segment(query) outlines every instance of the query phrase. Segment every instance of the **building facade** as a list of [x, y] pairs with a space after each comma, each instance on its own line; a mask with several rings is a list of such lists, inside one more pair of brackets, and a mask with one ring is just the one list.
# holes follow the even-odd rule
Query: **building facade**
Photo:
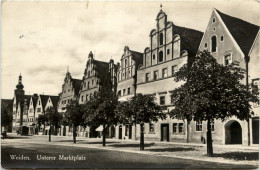
[[[247, 74], [242, 81], [242, 83], [250, 85], [250, 84], [254, 84], [258, 86], [259, 76], [259, 59], [260, 55], [259, 44], [259, 26], [257, 26], [242, 20], [228, 15], [221, 12], [216, 9], [213, 9], [207, 28], [203, 36], [202, 40], [200, 44], [199, 50], [203, 51], [204, 50], [209, 51], [214, 58], [216, 58], [218, 63], [225, 65], [227, 65], [235, 61], [239, 62], [241, 68], [245, 69], [248, 74], [248, 83], [247, 80]], [[235, 117], [233, 117], [223, 122], [220, 120], [215, 120], [215, 129], [212, 136], [214, 143], [225, 144], [240, 144], [247, 145], [248, 141], [248, 122], [239, 120]], [[252, 117], [249, 122], [249, 130], [250, 132], [251, 144], [259, 144], [259, 107], [252, 103], [252, 110], [255, 114]], [[195, 135], [206, 135], [206, 128], [204, 128], [198, 133]], [[202, 122], [203, 126], [206, 127], [206, 122]]]
[[[70, 103], [73, 100], [77, 100], [82, 80], [72, 78], [72, 77], [69, 71], [66, 72], [68, 73], [66, 73], [62, 87], [62, 90], [60, 94], [59, 95], [58, 108], [58, 112], [64, 114], [66, 111], [66, 105]], [[60, 130], [58, 134], [59, 135], [61, 136], [72, 135], [72, 133], [69, 127], [70, 126], [64, 126], [62, 125]], [[81, 136], [84, 136], [84, 134], [81, 134]]]
[[[130, 50], [128, 46], [125, 46], [124, 51], [124, 52], [121, 58], [119, 68], [118, 66], [117, 78], [118, 82], [117, 89], [118, 100], [121, 101], [125, 101], [129, 98], [133, 97], [136, 93], [137, 72], [138, 66], [142, 64], [143, 62], [142, 56], [143, 54], [142, 53], [131, 50]], [[135, 133], [133, 133], [135, 127], [129, 124], [130, 125], [120, 125], [116, 126], [116, 134], [116, 138], [121, 139], [133, 139], [135, 135]]]
[[[203, 34], [198, 31], [178, 26], [167, 20], [167, 15], [161, 9], [156, 18], [156, 28], [151, 30], [149, 47], [145, 48], [142, 59], [141, 65], [138, 65], [136, 83], [137, 86], [136, 93], [151, 94], [157, 98], [157, 102], [162, 106], [165, 114], [166, 114], [173, 108], [171, 98], [172, 98], [171, 91], [180, 86], [182, 82], [175, 82], [172, 75], [182, 66], [188, 62], [196, 53]], [[186, 140], [185, 126], [185, 122], [181, 120], [173, 120], [168, 115], [166, 120], [161, 120], [149, 124], [145, 124], [144, 134], [145, 140], [168, 141], [182, 141]], [[140, 128], [138, 125], [136, 130], [133, 128], [126, 126], [118, 130], [118, 138], [121, 138], [120, 132], [125, 131], [125, 135], [130, 134], [136, 134], [136, 138], [140, 138]], [[120, 89], [120, 85], [118, 85], [118, 90]]]

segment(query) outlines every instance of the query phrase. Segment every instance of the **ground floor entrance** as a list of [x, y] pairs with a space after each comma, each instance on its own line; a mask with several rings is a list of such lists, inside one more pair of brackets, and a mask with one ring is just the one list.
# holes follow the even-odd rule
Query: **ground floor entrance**
[[225, 126], [225, 144], [242, 144], [242, 130], [241, 126], [238, 121], [232, 120], [230, 120]]
[[169, 124], [161, 124], [161, 141], [169, 141]]

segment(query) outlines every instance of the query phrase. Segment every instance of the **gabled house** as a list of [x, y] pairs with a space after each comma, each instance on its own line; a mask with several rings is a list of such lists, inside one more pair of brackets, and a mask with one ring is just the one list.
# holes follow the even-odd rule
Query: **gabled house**
[[[149, 94], [154, 95], [166, 114], [173, 108], [171, 98], [172, 98], [171, 91], [180, 86], [180, 83], [174, 82], [173, 73], [177, 71], [180, 67], [190, 61], [196, 55], [203, 33], [199, 31], [175, 25], [175, 24], [169, 21], [165, 12], [161, 9], [157, 15], [156, 20], [156, 28], [151, 30], [149, 36], [150, 38], [149, 47], [145, 48], [140, 65], [138, 64], [136, 86], [137, 86], [136, 93]], [[185, 122], [181, 120], [172, 120], [168, 116], [166, 120], [160, 120], [156, 123], [144, 124], [145, 133], [144, 136], [147, 140], [168, 141], [185, 141], [186, 135]], [[140, 129], [138, 125], [136, 130], [130, 126], [125, 126], [118, 129], [116, 138], [122, 139], [126, 138], [140, 138]]]
[[[240, 64], [240, 67], [246, 70], [245, 79], [241, 82], [249, 86], [252, 84], [258, 85], [259, 79], [259, 68], [260, 70], [259, 61], [260, 56], [259, 41], [259, 26], [250, 23], [243, 20], [223, 13], [216, 9], [213, 9], [207, 28], [204, 34], [199, 47], [200, 51], [206, 50], [210, 52], [212, 56], [216, 58], [218, 62], [224, 65], [227, 65], [237, 60]], [[220, 120], [215, 120], [215, 129], [213, 135], [214, 143], [229, 144], [240, 144], [247, 145], [248, 141], [248, 127], [249, 127], [251, 144], [259, 144], [259, 104], [252, 104], [252, 110], [255, 114], [249, 122], [249, 125], [247, 121], [242, 121], [234, 117], [231, 118], [222, 123]], [[195, 138], [195, 136], [206, 136], [206, 122], [201, 122], [199, 126], [203, 126], [202, 127], [201, 130], [195, 133], [191, 133], [191, 138]], [[191, 124], [191, 126], [198, 126], [197, 124]]]

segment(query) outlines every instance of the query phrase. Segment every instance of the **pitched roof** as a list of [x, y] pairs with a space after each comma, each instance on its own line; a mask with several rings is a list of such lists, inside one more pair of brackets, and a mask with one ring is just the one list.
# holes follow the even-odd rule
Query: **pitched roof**
[[58, 103], [59, 99], [59, 96], [50, 96], [52, 103], [54, 108], [57, 108]]
[[45, 108], [47, 101], [49, 97], [49, 95], [39, 95], [40, 97], [43, 109]]
[[83, 80], [77, 79], [73, 79], [72, 77], [71, 81], [72, 79], [74, 90], [75, 88], [75, 94], [78, 95], [82, 81]]
[[189, 54], [189, 56], [195, 56], [198, 50], [203, 34], [202, 32], [196, 30], [183, 27], [177, 26], [178, 25], [173, 25], [173, 35], [179, 34], [177, 35], [179, 35], [181, 39], [180, 42], [181, 42], [180, 49], [181, 47], [180, 52], [183, 52], [181, 51], [186, 50]]
[[245, 55], [249, 55], [248, 54], [253, 44], [258, 32], [260, 27], [258, 26], [245, 21], [238, 18], [233, 17], [223, 13], [218, 10], [216, 10], [217, 12], [220, 16], [224, 23], [235, 40], [238, 44], [241, 49]]
[[143, 64], [143, 53], [137, 52], [132, 50], [128, 50], [132, 53], [132, 58], [136, 63], [137, 69], [139, 65], [142, 64]]
[[27, 101], [27, 102], [26, 105], [27, 103], [27, 108], [29, 108], [30, 98], [31, 100], [32, 95], [24, 95], [24, 99], [28, 100]]
[[36, 107], [38, 96], [32, 96], [33, 106], [35, 110]]
[[109, 65], [109, 63], [101, 61], [95, 60], [93, 60], [93, 64], [97, 65], [96, 66], [96, 69], [98, 73], [97, 75], [99, 78], [103, 78], [106, 76], [104, 75], [108, 73]]

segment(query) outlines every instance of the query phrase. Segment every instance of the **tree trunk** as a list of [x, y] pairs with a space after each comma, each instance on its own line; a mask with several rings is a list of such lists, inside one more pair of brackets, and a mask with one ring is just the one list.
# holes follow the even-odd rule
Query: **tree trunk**
[[50, 124], [49, 133], [49, 142], [51, 142], [51, 134], [52, 126]]
[[104, 148], [106, 145], [106, 127], [107, 126], [103, 125], [103, 129], [102, 136], [103, 139], [102, 142]]
[[212, 140], [211, 127], [211, 123], [210, 118], [208, 118], [207, 127], [207, 155], [208, 157], [212, 157], [213, 155], [213, 151]]
[[76, 143], [76, 127], [77, 126], [73, 125], [73, 143]]
[[43, 135], [45, 135], [45, 122], [44, 122]]
[[186, 126], [187, 134], [186, 143], [189, 143], [189, 127], [190, 121], [188, 119], [187, 122]]
[[143, 129], [144, 131], [143, 127], [144, 125], [142, 122], [140, 125], [141, 134], [140, 135], [140, 150], [144, 150], [144, 134]]

